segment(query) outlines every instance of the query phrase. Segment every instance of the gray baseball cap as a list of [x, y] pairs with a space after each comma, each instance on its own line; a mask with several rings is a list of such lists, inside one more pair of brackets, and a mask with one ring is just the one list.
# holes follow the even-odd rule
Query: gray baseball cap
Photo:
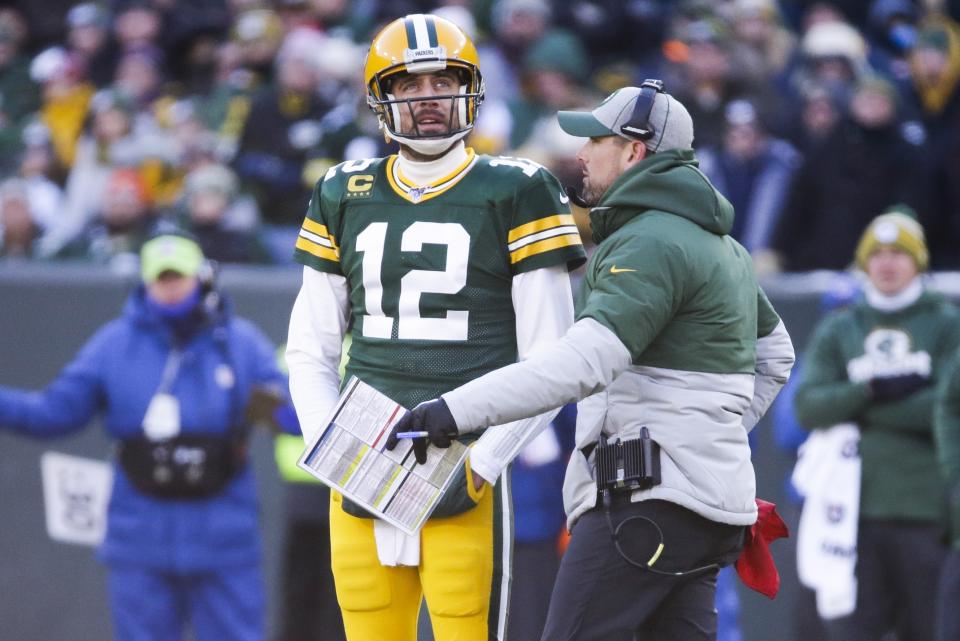
[[[614, 92], [606, 98], [591, 112], [560, 111], [557, 115], [561, 128], [570, 135], [580, 137], [599, 137], [617, 135], [630, 140], [637, 139], [626, 135], [621, 131], [621, 127], [629, 122], [634, 111], [635, 104], [641, 90], [637, 87], [624, 87]], [[692, 118], [686, 108], [668, 93], [657, 93], [650, 113], [648, 125], [653, 129], [653, 136], [645, 142], [648, 148], [652, 152], [691, 148], [694, 137]]]

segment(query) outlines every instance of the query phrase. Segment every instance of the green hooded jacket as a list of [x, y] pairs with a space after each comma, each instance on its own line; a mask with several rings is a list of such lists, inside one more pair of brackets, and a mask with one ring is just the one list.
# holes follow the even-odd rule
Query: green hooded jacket
[[733, 207], [700, 172], [692, 150], [673, 150], [649, 157], [618, 177], [589, 216], [597, 249], [589, 262], [576, 318], [592, 317], [618, 335], [631, 352], [635, 364], [711, 373], [754, 373], [756, 339], [772, 332], [780, 320], [757, 285], [750, 254], [729, 235], [734, 215]]

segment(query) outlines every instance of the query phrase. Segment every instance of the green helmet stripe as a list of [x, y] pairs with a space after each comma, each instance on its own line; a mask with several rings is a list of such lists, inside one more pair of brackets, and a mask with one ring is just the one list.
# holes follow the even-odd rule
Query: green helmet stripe
[[426, 22], [428, 37], [429, 48], [435, 48], [439, 46], [439, 42], [438, 37], [435, 20], [433, 16], [426, 16]]
[[412, 18], [408, 17], [404, 20], [404, 24], [406, 32], [407, 41], [407, 45], [409, 49], [417, 49], [417, 46], [415, 30]]

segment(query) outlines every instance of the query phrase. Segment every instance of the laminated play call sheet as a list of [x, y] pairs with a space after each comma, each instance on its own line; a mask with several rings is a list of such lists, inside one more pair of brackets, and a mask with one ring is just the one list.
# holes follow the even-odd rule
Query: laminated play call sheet
[[326, 425], [307, 446], [298, 463], [300, 467], [376, 516], [410, 534], [417, 532], [429, 516], [466, 457], [467, 447], [456, 441], [448, 448], [429, 447], [427, 461], [422, 466], [416, 463], [411, 441], [402, 438], [394, 450], [385, 450], [385, 444], [395, 422], [407, 412], [402, 406], [355, 377], [351, 377], [331, 415], [325, 421]]

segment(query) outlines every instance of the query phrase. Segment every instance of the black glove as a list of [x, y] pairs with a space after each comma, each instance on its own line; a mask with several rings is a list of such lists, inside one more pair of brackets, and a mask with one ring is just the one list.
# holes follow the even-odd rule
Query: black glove
[[873, 400], [879, 403], [891, 402], [902, 399], [931, 384], [930, 378], [916, 373], [885, 377], [877, 377], [870, 379], [868, 383]]
[[398, 433], [422, 431], [428, 434], [424, 437], [413, 438], [413, 447], [417, 463], [424, 464], [427, 459], [427, 445], [431, 443], [439, 448], [448, 448], [459, 433], [455, 420], [443, 399], [436, 399], [418, 405], [399, 420], [395, 425], [385, 445], [386, 449], [393, 450], [399, 442]]

